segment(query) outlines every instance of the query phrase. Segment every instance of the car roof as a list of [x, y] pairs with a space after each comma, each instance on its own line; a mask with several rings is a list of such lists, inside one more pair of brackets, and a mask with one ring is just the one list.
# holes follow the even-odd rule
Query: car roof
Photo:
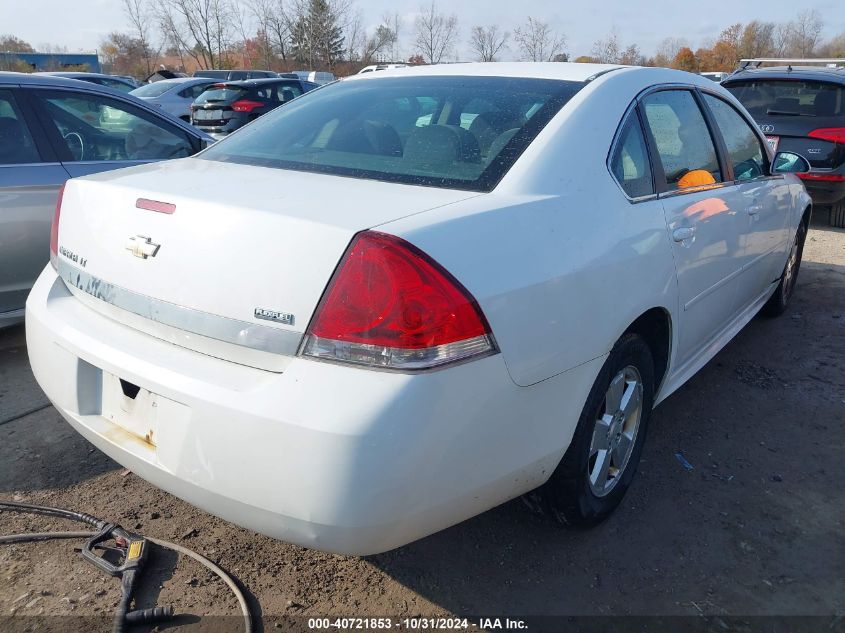
[[840, 67], [832, 68], [813, 66], [774, 66], [770, 67], [742, 69], [734, 72], [726, 79], [725, 83], [749, 79], [763, 80], [792, 79], [830, 81], [845, 84], [845, 68]]
[[289, 83], [296, 82], [298, 83], [302, 80], [291, 78], [282, 78], [277, 77], [273, 78], [258, 78], [242, 80], [235, 80], [219, 82], [222, 85], [233, 85], [237, 86], [250, 87], [258, 85], [262, 85], [278, 83]]
[[164, 79], [148, 84], [142, 84], [145, 85], [162, 85], [175, 86], [190, 83], [218, 83], [220, 79], [209, 77], [175, 77], [177, 78]]
[[[94, 83], [81, 80], [74, 77], [62, 74], [60, 75], [48, 73], [23, 73], [2, 71], [0, 74], [0, 84], [6, 84], [48, 86], [62, 86], [76, 88], [84, 87], [93, 91], [113, 96], [116, 92], [114, 89]], [[117, 91], [119, 95], [121, 91]]]
[[412, 66], [403, 68], [386, 69], [377, 73], [356, 74], [347, 78], [347, 80], [373, 80], [391, 77], [432, 76], [483, 76], [552, 79], [574, 81], [585, 81], [595, 76], [619, 69], [630, 68], [622, 65], [549, 62], [480, 62], [478, 63], [461, 63]]
[[71, 78], [90, 77], [113, 79], [129, 83], [127, 77], [102, 73], [98, 73], [77, 71], [41, 71], [43, 72], [32, 73], [32, 74]]

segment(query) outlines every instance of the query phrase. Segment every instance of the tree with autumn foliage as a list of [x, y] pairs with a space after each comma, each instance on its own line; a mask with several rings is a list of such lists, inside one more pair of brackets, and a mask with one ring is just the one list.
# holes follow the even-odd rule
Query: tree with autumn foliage
[[699, 72], [699, 63], [694, 52], [688, 47], [683, 47], [678, 52], [672, 62], [672, 67], [681, 70], [692, 72]]

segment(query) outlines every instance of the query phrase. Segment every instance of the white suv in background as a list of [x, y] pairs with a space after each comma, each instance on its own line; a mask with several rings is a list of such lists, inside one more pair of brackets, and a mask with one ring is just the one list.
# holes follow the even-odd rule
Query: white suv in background
[[394, 64], [385, 64], [369, 65], [361, 69], [357, 74], [364, 74], [376, 71], [390, 70], [400, 68], [405, 68], [409, 65], [400, 63], [396, 63]]

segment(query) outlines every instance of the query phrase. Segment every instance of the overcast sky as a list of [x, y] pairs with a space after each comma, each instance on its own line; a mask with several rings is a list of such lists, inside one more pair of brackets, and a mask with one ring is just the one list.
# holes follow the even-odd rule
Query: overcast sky
[[[645, 54], [652, 55], [661, 40], [669, 36], [686, 39], [694, 49], [732, 23], [756, 20], [779, 22], [791, 20], [801, 8], [817, 8], [825, 20], [824, 38], [845, 31], [845, 5], [842, 0], [820, 0], [807, 3], [790, 0], [756, 0], [743, 2], [735, 0], [702, 0], [689, 2], [614, 0], [588, 0], [551, 2], [547, 0], [477, 0], [448, 2], [439, 0], [438, 8], [458, 15], [460, 28], [459, 57], [464, 60], [472, 59], [466, 41], [472, 25], [496, 24], [509, 32], [529, 15], [549, 22], [567, 36], [565, 51], [574, 56], [589, 53], [595, 40], [604, 38], [614, 26], [623, 45], [637, 43]], [[0, 0], [0, 34], [9, 33], [28, 41], [38, 50], [45, 44], [66, 46], [70, 52], [94, 50], [110, 31], [130, 31], [120, 0]], [[406, 58], [412, 51], [413, 17], [420, 6], [420, 0], [352, 0], [362, 10], [366, 24], [374, 26], [385, 12], [397, 12], [405, 16], [405, 27], [400, 33], [400, 44]], [[504, 59], [513, 58], [515, 52], [503, 54]]]

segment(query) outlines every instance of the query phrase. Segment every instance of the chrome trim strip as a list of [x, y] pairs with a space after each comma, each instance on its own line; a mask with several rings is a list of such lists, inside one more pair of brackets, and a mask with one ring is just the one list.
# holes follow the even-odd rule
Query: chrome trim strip
[[724, 181], [715, 183], [690, 187], [682, 189], [667, 190], [657, 195], [662, 200], [679, 196], [705, 192], [736, 186], [739, 184], [743, 184], [749, 181], [744, 181], [740, 182], [736, 181]]
[[118, 308], [162, 324], [224, 342], [271, 353], [292, 356], [296, 355], [303, 333], [266, 326], [212, 314], [146, 296], [107, 282], [71, 265], [60, 258], [58, 265], [58, 275], [71, 290], [77, 289]]

